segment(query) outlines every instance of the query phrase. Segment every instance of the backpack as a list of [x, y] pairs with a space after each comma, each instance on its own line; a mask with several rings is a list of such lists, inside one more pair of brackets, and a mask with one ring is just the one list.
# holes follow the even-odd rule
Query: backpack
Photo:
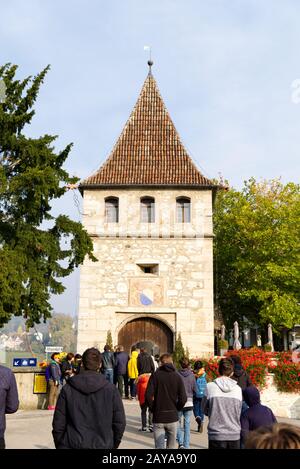
[[52, 376], [51, 371], [51, 365], [48, 365], [46, 368], [45, 372], [45, 376], [47, 383], [48, 383]]

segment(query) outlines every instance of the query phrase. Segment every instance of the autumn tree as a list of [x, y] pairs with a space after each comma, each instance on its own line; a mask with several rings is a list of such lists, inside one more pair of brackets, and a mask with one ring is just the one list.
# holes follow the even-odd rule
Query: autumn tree
[[[80, 223], [71, 220], [63, 214], [55, 218], [51, 215], [51, 202], [63, 196], [67, 185], [76, 183], [77, 178], [71, 177], [63, 167], [72, 147], [71, 143], [59, 152], [54, 147], [56, 137], [46, 134], [37, 138], [31, 138], [25, 135], [25, 129], [31, 122], [35, 114], [33, 107], [49, 67], [33, 78], [29, 77], [22, 80], [16, 78], [17, 66], [8, 64], [0, 67], [0, 81], [5, 84], [5, 96], [0, 99], [0, 274], [0, 327], [14, 315], [24, 316], [28, 327], [50, 317], [52, 309], [49, 302], [50, 294], [61, 294], [64, 290], [61, 279], [69, 275], [78, 265], [82, 264], [86, 254], [94, 261], [92, 241]], [[45, 220], [51, 223], [51, 228], [42, 229], [41, 224]], [[63, 243], [66, 239], [67, 247], [63, 248]]]
[[224, 320], [228, 327], [232, 327], [233, 322], [237, 320], [242, 324], [245, 317], [253, 324], [266, 325], [270, 322], [277, 333], [282, 327], [291, 328], [300, 321], [300, 302], [299, 291], [300, 269], [300, 200], [299, 185], [292, 183], [284, 184], [277, 180], [260, 182], [250, 179], [240, 191], [231, 188], [227, 191], [219, 191], [216, 199], [214, 217], [215, 244], [214, 249], [215, 273], [215, 295], [217, 304], [221, 309]]

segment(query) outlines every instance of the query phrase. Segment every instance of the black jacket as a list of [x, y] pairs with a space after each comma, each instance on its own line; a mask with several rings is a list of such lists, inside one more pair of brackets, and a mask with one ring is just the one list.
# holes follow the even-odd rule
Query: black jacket
[[234, 373], [232, 377], [238, 384], [241, 388], [243, 390], [247, 388], [248, 386], [252, 385], [251, 379], [241, 365], [237, 364], [236, 364], [234, 368]]
[[146, 391], [146, 397], [145, 395], [146, 402], [153, 413], [153, 423], [170, 423], [178, 421], [178, 411], [182, 410], [187, 400], [187, 397], [183, 381], [179, 374], [176, 371], [172, 364], [164, 364], [158, 368], [154, 374], [150, 377]]
[[152, 358], [147, 352], [143, 352], [138, 355], [137, 359], [137, 363], [138, 373], [139, 375], [147, 373], [154, 373], [155, 369], [154, 363]]
[[114, 353], [109, 351], [106, 351], [102, 353], [102, 370], [109, 369], [113, 369], [115, 365], [115, 358]]
[[67, 372], [66, 374], [67, 371], [72, 371], [73, 369], [72, 365], [66, 360], [62, 362], [60, 367], [61, 369], [62, 378], [65, 378], [63, 379], [68, 380], [70, 376]]
[[18, 410], [19, 404], [18, 393], [16, 381], [14, 373], [8, 368], [0, 365], [0, 438], [3, 438], [5, 430], [6, 424], [5, 414], [10, 414], [14, 413]]
[[53, 436], [56, 448], [61, 449], [65, 448], [82, 449], [108, 449], [117, 448], [121, 441], [126, 426], [125, 415], [122, 401], [116, 387], [108, 382], [103, 375], [97, 372], [81, 370], [80, 374], [69, 379], [67, 384], [63, 387], [60, 393], [53, 419]]

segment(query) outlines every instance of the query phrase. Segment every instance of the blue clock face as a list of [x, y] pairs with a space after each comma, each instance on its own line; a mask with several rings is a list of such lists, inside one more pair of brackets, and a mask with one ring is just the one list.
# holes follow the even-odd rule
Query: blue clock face
[[141, 304], [145, 306], [149, 306], [149, 305], [153, 304], [154, 297], [153, 292], [153, 291], [149, 289], [145, 289], [141, 292], [140, 293], [140, 300]]

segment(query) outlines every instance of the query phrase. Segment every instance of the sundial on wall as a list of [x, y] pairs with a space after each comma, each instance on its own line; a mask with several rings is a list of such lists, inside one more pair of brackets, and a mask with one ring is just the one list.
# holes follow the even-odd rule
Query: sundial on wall
[[131, 306], [141, 306], [145, 307], [150, 306], [158, 306], [164, 304], [164, 292], [163, 281], [160, 279], [147, 279], [135, 278], [130, 280], [130, 302]]

